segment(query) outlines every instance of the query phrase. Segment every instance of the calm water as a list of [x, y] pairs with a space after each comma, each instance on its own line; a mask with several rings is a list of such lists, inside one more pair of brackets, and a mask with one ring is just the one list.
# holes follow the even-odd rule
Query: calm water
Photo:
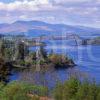
[[[77, 65], [77, 66], [73, 69], [78, 70], [81, 72], [88, 74], [89, 78], [95, 78], [96, 82], [99, 83], [100, 81], [100, 46], [65, 46], [69, 44], [69, 43], [65, 41], [61, 42], [62, 41], [56, 41], [55, 44], [53, 40], [53, 44], [51, 41], [49, 41], [47, 46], [46, 45], [46, 49], [49, 53], [50, 52], [52, 48], [54, 52], [57, 53], [63, 53], [64, 55], [68, 55], [70, 58], [74, 60]], [[65, 70], [57, 70], [56, 73], [60, 76], [61, 80], [65, 80], [66, 78], [66, 76], [68, 69], [63, 69]], [[15, 75], [11, 76], [11, 80], [14, 80], [18, 79], [19, 75], [19, 73], [15, 73], [13, 74]], [[47, 72], [46, 75], [49, 80], [49, 76]], [[37, 49], [35, 48], [31, 48], [31, 50]]]
[[[91, 46], [93, 47], [89, 46], [85, 46], [73, 47], [75, 46], [71, 47], [62, 47], [62, 48], [58, 46], [58, 47], [55, 51], [55, 52], [60, 53], [64, 53], [74, 60], [77, 65], [74, 69], [78, 70], [85, 73], [89, 75], [89, 77], [94, 78], [95, 78], [97, 82], [100, 82], [100, 46]], [[64, 73], [65, 72], [61, 70], [60, 72], [63, 76]]]

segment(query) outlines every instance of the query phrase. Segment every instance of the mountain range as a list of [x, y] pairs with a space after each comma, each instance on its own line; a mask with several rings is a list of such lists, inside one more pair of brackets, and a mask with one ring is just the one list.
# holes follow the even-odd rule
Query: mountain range
[[91, 38], [93, 37], [100, 36], [100, 30], [99, 28], [95, 28], [80, 26], [76, 25], [76, 26], [61, 24], [51, 24], [40, 21], [17, 21], [15, 22], [10, 24], [4, 23], [5, 24], [0, 24], [0, 34], [6, 35], [11, 34], [15, 35], [19, 35], [23, 34], [29, 37], [34, 37], [44, 35], [48, 35], [46, 36], [53, 35], [59, 35], [63, 34], [61, 35], [68, 34], [76, 34], [82, 37], [86, 38], [91, 37]]

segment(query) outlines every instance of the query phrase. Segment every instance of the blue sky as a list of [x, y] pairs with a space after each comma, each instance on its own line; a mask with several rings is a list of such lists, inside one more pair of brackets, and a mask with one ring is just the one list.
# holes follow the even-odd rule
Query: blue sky
[[7, 3], [12, 2], [16, 0], [0, 0], [0, 2], [1, 2]]
[[0, 0], [0, 23], [11, 23], [18, 20], [38, 20], [47, 22], [52, 23], [62, 23], [74, 25], [81, 25], [95, 27], [100, 28], [100, 0]]

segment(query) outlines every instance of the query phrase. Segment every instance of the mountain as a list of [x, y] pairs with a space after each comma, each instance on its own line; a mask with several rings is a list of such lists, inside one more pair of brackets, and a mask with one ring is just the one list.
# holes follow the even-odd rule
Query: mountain
[[81, 26], [74, 26], [62, 24], [51, 24], [39, 21], [16, 21], [16, 22], [9, 24], [3, 23], [5, 24], [0, 24], [0, 34], [11, 34], [16, 35], [23, 34], [30, 37], [45, 35], [58, 35], [70, 33], [72, 34], [76, 34], [84, 38], [93, 37], [95, 37], [100, 36], [100, 29], [98, 28], [93, 28]]

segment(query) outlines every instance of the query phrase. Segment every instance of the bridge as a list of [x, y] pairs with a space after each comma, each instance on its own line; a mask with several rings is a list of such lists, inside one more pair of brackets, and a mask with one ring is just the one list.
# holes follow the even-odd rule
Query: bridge
[[[14, 37], [13, 39], [13, 35], [11, 38], [11, 36], [7, 38], [7, 37], [3, 39], [8, 40], [15, 42], [15, 43], [22, 42], [27, 46], [31, 47], [32, 46], [39, 46], [44, 45], [46, 44], [42, 43], [42, 41], [47, 40], [74, 40], [76, 44], [77, 45], [81, 45], [82, 44], [82, 40], [78, 35], [69, 33], [65, 33], [67, 34], [55, 35], [48, 35], [36, 37], [31, 38], [23, 37]], [[11, 44], [12, 43], [6, 45], [9, 45], [10, 47], [14, 45], [13, 43]]]
[[83, 42], [82, 37], [81, 39], [78, 35], [72, 34], [69, 34], [65, 35], [61, 35], [55, 36], [57, 35], [46, 36], [42, 36], [34, 38], [32, 38], [32, 41], [37, 41], [37, 43], [45, 40], [74, 40], [77, 46], [80, 45], [82, 45], [82, 40]]

